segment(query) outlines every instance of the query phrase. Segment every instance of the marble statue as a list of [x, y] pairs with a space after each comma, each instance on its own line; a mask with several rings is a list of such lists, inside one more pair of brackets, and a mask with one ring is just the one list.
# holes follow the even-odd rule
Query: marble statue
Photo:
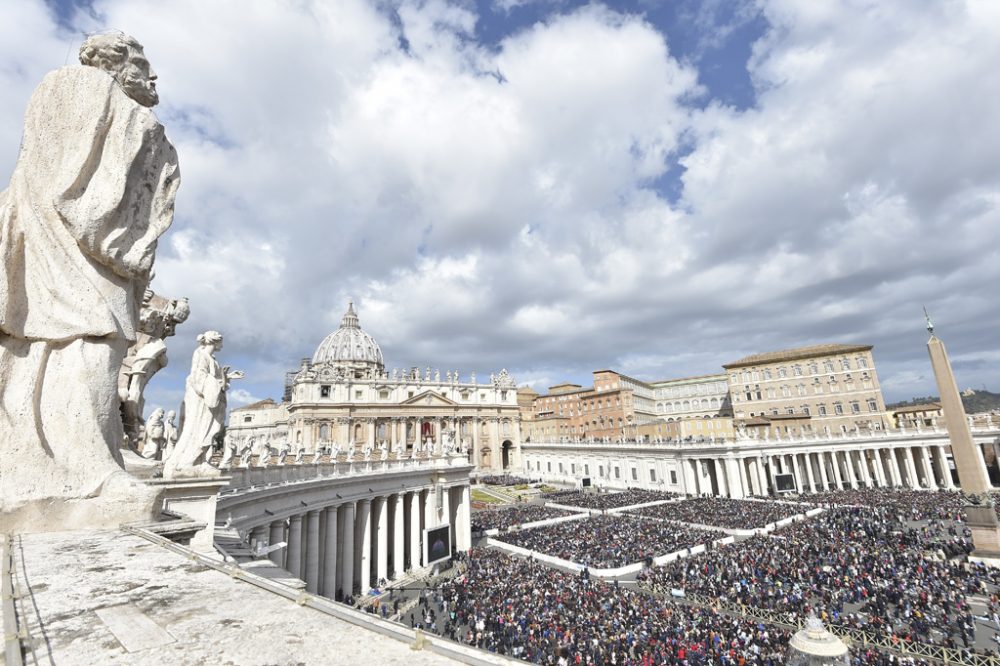
[[175, 334], [177, 325], [186, 321], [190, 313], [187, 299], [166, 299], [147, 289], [143, 297], [136, 340], [129, 348], [123, 360], [118, 379], [118, 388], [122, 414], [123, 426], [131, 448], [137, 448], [139, 428], [144, 405], [144, 390], [153, 375], [168, 364], [165, 339]]
[[[236, 454], [237, 448], [237, 444], [233, 441], [227, 438], [226, 442], [224, 442], [224, 446], [223, 455], [220, 461], [219, 465], [219, 469], [228, 468], [232, 465], [232, 459]], [[164, 453], [165, 458], [168, 454]]]
[[253, 454], [253, 450], [251, 446], [247, 445], [243, 450], [240, 457], [240, 463], [241, 467], [246, 468], [250, 466], [250, 462]]
[[283, 448], [279, 449], [277, 457], [277, 465], [284, 465], [286, 462], [289, 453], [289, 449], [283, 447]]
[[440, 383], [441, 375], [439, 368], [438, 370], [435, 370], [434, 375], [434, 382], [436, 383]]
[[[61, 508], [74, 512], [77, 528], [91, 521], [121, 522], [122, 512], [149, 514], [158, 493], [125, 473], [119, 448], [124, 437], [118, 406], [117, 376], [128, 347], [137, 340], [140, 299], [150, 280], [157, 239], [171, 224], [179, 177], [176, 154], [151, 108], [158, 103], [154, 74], [137, 40], [119, 33], [89, 36], [80, 49], [81, 66], [65, 66], [46, 75], [29, 100], [18, 159], [7, 190], [0, 193], [0, 430], [0, 513], [9, 527], [28, 517], [12, 512], [44, 505], [44, 514], [31, 528], [43, 530], [46, 522], [58, 522]], [[76, 504], [87, 498], [94, 511]]]
[[174, 422], [176, 415], [175, 410], [168, 410], [164, 419], [164, 440], [165, 440], [162, 458], [168, 457], [175, 447], [178, 437], [178, 431]]
[[335, 464], [340, 454], [340, 447], [339, 443], [335, 442], [334, 441], [330, 455], [330, 461]]
[[356, 454], [356, 448], [355, 441], [351, 440], [348, 447], [347, 456], [347, 460], [353, 460]]
[[141, 454], [144, 458], [151, 459], [157, 459], [164, 448], [165, 441], [164, 410], [160, 408], [156, 408], [145, 423], [144, 443]]
[[261, 453], [258, 457], [257, 466], [262, 467], [267, 467], [271, 459], [272, 453], [270, 445], [265, 445]]
[[217, 475], [218, 471], [209, 465], [206, 459], [216, 435], [221, 431], [226, 416], [226, 393], [231, 380], [243, 378], [244, 372], [230, 370], [228, 366], [221, 366], [213, 355], [222, 348], [223, 338], [218, 331], [208, 331], [198, 336], [198, 345], [193, 354], [191, 371], [186, 381], [180, 428], [180, 436], [176, 446], [170, 457], [165, 460], [163, 474], [166, 479], [182, 476], [206, 476]]
[[299, 448], [296, 454], [294, 461], [295, 464], [302, 464], [304, 460], [305, 450], [304, 448]]

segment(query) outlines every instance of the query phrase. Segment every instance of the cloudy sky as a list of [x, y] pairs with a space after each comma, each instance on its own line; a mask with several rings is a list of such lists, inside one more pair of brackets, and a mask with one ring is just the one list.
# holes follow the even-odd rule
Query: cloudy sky
[[174, 225], [160, 241], [154, 287], [161, 295], [190, 297], [193, 315], [170, 342], [171, 364], [155, 378], [146, 407], [179, 403], [195, 334], [210, 328], [226, 333], [222, 361], [248, 372], [230, 402], [280, 396], [282, 376], [337, 326], [349, 298], [355, 299], [363, 327], [381, 343], [388, 367], [429, 366], [487, 375], [503, 367], [540, 390], [565, 379], [589, 385], [591, 370], [609, 367], [648, 380], [709, 373], [745, 354], [824, 342], [871, 342], [888, 400], [935, 392], [927, 358], [921, 306], [926, 305], [951, 353], [961, 386], [1000, 388], [1000, 4], [994, 0], [625, 0], [601, 3], [572, 0], [285, 0], [277, 1], [10, 0], [0, 4], [0, 183], [6, 183], [15, 162], [25, 104], [44, 72], [74, 62], [83, 33], [116, 27], [139, 38], [159, 75], [160, 117], [179, 153], [182, 177]]

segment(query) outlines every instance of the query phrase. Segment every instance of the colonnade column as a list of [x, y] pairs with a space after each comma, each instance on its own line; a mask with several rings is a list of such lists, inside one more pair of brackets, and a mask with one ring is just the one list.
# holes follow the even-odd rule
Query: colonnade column
[[305, 556], [305, 574], [306, 590], [311, 593], [317, 593], [318, 589], [320, 545], [319, 530], [319, 511], [314, 510], [307, 513]]
[[938, 486], [937, 485], [934, 472], [929, 453], [928, 447], [924, 446], [919, 448], [922, 466], [926, 476], [927, 489], [936, 490]]
[[914, 489], [920, 488], [919, 480], [916, 471], [915, 463], [911, 447], [907, 446], [904, 450], [904, 461], [906, 466], [907, 474], [909, 478], [909, 486]]
[[387, 496], [373, 499], [372, 512], [374, 525], [373, 530], [376, 536], [375, 553], [375, 576], [376, 586], [381, 586], [381, 581], [388, 578], [388, 535], [389, 527], [388, 522], [389, 504]]
[[339, 588], [345, 596], [353, 594], [354, 585], [355, 541], [355, 505], [352, 501], [343, 506], [343, 519], [339, 528], [342, 542], [339, 546], [342, 564], [339, 576]]
[[289, 520], [288, 541], [286, 563], [286, 569], [296, 578], [301, 578], [302, 574], [302, 553], [301, 549], [302, 541], [302, 515], [292, 515]]
[[[274, 545], [284, 541], [285, 523], [284, 519], [271, 522], [270, 527], [269, 540], [268, 545]], [[287, 543], [285, 548], [272, 550], [267, 557], [277, 566], [281, 567], [284, 563], [284, 556], [287, 549]]]
[[681, 459], [682, 475], [685, 494], [697, 495], [698, 493], [695, 462], [691, 460]]
[[392, 516], [392, 532], [393, 536], [392, 543], [393, 550], [392, 565], [392, 578], [395, 579], [399, 578], [403, 575], [405, 566], [404, 518], [405, 514], [404, 505], [404, 493], [397, 493], [394, 497]]
[[457, 548], [462, 551], [468, 551], [471, 547], [471, 489], [469, 485], [463, 485], [461, 489], [459, 510], [457, 515], [458, 519]]
[[872, 457], [872, 464], [874, 469], [877, 482], [880, 487], [886, 487], [887, 485], [886, 478], [878, 449], [876, 449], [871, 451]]
[[860, 467], [862, 475], [862, 479], [864, 482], [866, 488], [872, 488], [872, 479], [868, 465], [864, 449], [856, 452], [860, 463]]
[[822, 483], [822, 491], [825, 491], [829, 490], [829, 480], [826, 467], [825, 456], [823, 452], [816, 453], [817, 459], [821, 483]]
[[324, 597], [335, 598], [337, 588], [338, 540], [338, 506], [327, 507], [325, 513], [324, 554], [322, 580], [323, 584], [320, 592]]
[[411, 492], [410, 511], [410, 525], [409, 542], [410, 568], [415, 569], [421, 566], [420, 538], [421, 534], [420, 523], [420, 515], [421, 491]]
[[812, 462], [812, 454], [807, 452], [803, 455], [810, 492], [817, 492], [815, 477]]
[[770, 494], [770, 488], [768, 482], [767, 473], [764, 465], [764, 461], [763, 457], [758, 457], [756, 461], [758, 478], [758, 482], [760, 487], [760, 495], [765, 496]]
[[842, 475], [838, 458], [836, 451], [826, 452], [829, 457], [834, 474], [836, 489], [841, 490], [845, 488], [845, 486]]
[[794, 453], [789, 456], [791, 460], [791, 467], [794, 473], [794, 480], [796, 491], [800, 494], [804, 491], [804, 482], [799, 464], [797, 454]]
[[268, 535], [269, 525], [261, 525], [254, 527], [251, 531], [251, 548], [262, 548], [265, 544], [267, 533]]
[[371, 509], [371, 500], [364, 499], [357, 502], [357, 511], [355, 523], [355, 539], [357, 546], [355, 553], [355, 579], [360, 585], [360, 594], [365, 594], [371, 587], [371, 536], [372, 532]]
[[721, 497], [728, 497], [728, 490], [726, 482], [724, 465], [722, 463], [719, 459], [713, 459], [713, 463], [716, 479], [716, 484], [718, 491], [718, 495]]
[[944, 445], [934, 447], [938, 461], [944, 487], [949, 490], [955, 488], [947, 458], [947, 454]]
[[895, 449], [890, 448], [884, 453], [888, 459], [888, 468], [893, 487], [897, 487], [902, 485], [902, 481], [895, 453]]

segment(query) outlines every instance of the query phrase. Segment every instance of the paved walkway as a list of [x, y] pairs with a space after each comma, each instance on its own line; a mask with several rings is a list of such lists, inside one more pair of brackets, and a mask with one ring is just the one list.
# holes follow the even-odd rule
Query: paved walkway
[[236, 666], [323, 664], [394, 664], [416, 666], [458, 663], [428, 651], [412, 651], [408, 645], [262, 590], [141, 538], [121, 532], [90, 532], [25, 535], [14, 540], [17, 584], [21, 591], [30, 591], [17, 601], [18, 615], [27, 620], [33, 641], [24, 663], [63, 666], [102, 664], [179, 665], [226, 664]]

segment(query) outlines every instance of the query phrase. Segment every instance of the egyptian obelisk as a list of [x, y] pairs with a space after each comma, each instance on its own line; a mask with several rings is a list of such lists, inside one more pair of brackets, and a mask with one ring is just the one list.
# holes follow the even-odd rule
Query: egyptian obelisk
[[974, 441], [944, 344], [934, 333], [933, 325], [927, 316], [927, 328], [930, 334], [927, 345], [948, 430], [952, 453], [958, 473], [961, 490], [972, 498], [972, 503], [964, 506], [975, 549], [971, 555], [972, 559], [1000, 565], [1000, 524], [990, 496], [991, 485], [985, 466], [985, 462]]

